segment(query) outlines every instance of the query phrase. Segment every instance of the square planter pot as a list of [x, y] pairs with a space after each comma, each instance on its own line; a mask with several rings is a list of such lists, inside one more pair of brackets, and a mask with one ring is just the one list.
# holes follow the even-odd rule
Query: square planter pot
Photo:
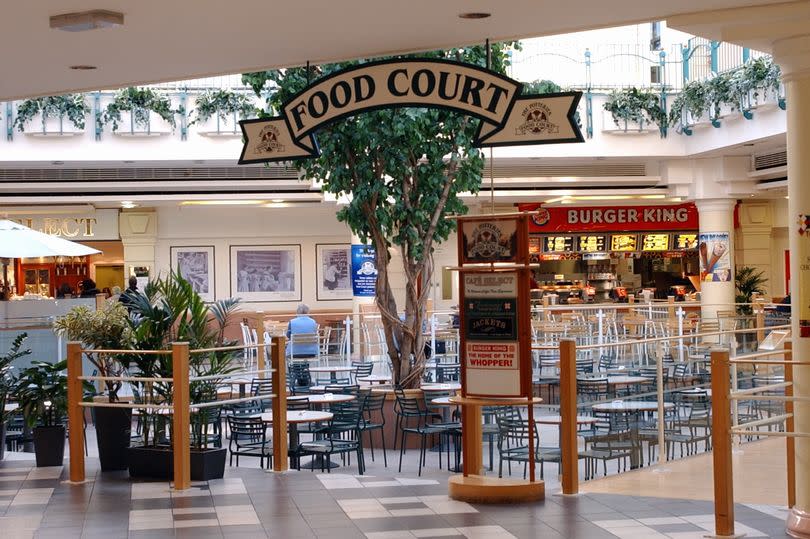
[[[173, 450], [168, 447], [130, 447], [128, 451], [129, 473], [131, 477], [150, 478], [169, 480], [173, 479]], [[224, 472], [227, 448], [213, 448], [204, 450], [192, 450], [190, 455], [191, 465], [191, 479], [200, 481], [223, 478]]]
[[93, 419], [95, 425], [101, 471], [127, 470], [128, 466], [127, 457], [130, 443], [132, 410], [128, 409], [99, 407], [94, 409]]
[[36, 463], [37, 467], [60, 466], [63, 464], [66, 431], [64, 426], [58, 425], [59, 426], [39, 427], [33, 428], [33, 437], [35, 452]]

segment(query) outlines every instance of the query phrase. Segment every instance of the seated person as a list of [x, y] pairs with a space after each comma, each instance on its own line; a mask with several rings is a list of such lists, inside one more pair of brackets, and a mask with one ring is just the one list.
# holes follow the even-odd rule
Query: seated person
[[[287, 338], [291, 339], [292, 335], [301, 334], [317, 334], [318, 329], [318, 325], [316, 321], [308, 316], [309, 308], [307, 305], [302, 303], [297, 307], [297, 316], [290, 320], [286, 333]], [[286, 349], [286, 356], [295, 358], [314, 357], [318, 356], [318, 350], [319, 346], [318, 342], [294, 343], [290, 340], [287, 344]]]
[[791, 296], [789, 292], [782, 300], [778, 306], [776, 307], [776, 311], [781, 314], [785, 314], [790, 315], [791, 313]]
[[88, 278], [82, 281], [82, 291], [80, 297], [83, 298], [89, 298], [96, 297], [96, 295], [101, 294], [101, 291], [97, 288], [96, 284], [93, 280]]

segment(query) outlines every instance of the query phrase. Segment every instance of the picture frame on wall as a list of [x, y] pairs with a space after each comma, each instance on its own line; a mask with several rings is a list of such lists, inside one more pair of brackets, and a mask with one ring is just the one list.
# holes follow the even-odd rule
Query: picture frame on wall
[[351, 244], [316, 244], [316, 300], [324, 301], [351, 300], [353, 296], [351, 274]]
[[195, 292], [206, 302], [215, 302], [215, 246], [172, 246], [169, 251], [172, 271], [179, 271], [180, 275], [190, 283]]
[[301, 245], [230, 245], [230, 296], [238, 298], [245, 302], [284, 302], [301, 301]]

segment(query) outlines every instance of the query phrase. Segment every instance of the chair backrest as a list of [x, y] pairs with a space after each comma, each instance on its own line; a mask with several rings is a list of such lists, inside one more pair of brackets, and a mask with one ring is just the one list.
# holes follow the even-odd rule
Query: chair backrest
[[235, 403], [230, 407], [234, 416], [253, 416], [261, 414], [263, 412], [263, 408], [259, 400], [252, 400]]
[[536, 451], [539, 447], [539, 437], [536, 424], [530, 425], [528, 420], [513, 420], [500, 420], [498, 423], [500, 431], [498, 442], [500, 448], [504, 449], [513, 450], [528, 447], [530, 430], [533, 429], [534, 445]]
[[308, 397], [288, 397], [287, 402], [287, 410], [301, 411], [305, 411], [310, 409], [310, 402]]
[[331, 385], [326, 385], [324, 389], [325, 392], [330, 393], [346, 394], [357, 395], [360, 393], [360, 389], [359, 385], [354, 384], [333, 384]]
[[394, 389], [397, 402], [396, 412], [400, 415], [409, 416], [420, 416], [424, 415], [424, 411], [420, 403], [420, 399], [406, 396], [403, 390], [398, 387]]
[[352, 362], [352, 366], [354, 367], [354, 373], [353, 371], [355, 382], [358, 378], [362, 378], [371, 375], [374, 365], [373, 363], [360, 363]]
[[312, 385], [312, 379], [310, 371], [310, 366], [308, 362], [301, 363], [290, 363], [288, 366], [288, 374], [294, 383], [294, 387], [308, 387]]
[[453, 381], [459, 381], [460, 375], [460, 364], [437, 364], [435, 368], [436, 372], [436, 382], [441, 383]]
[[497, 422], [506, 421], [518, 421], [522, 420], [522, 414], [520, 408], [515, 406], [499, 406], [494, 408], [494, 414]]
[[365, 394], [365, 411], [369, 413], [375, 411], [379, 411], [381, 414], [385, 406], [386, 398], [386, 394], [381, 392], [377, 393], [370, 392]]
[[228, 424], [231, 434], [231, 439], [235, 440], [248, 438], [252, 439], [259, 438], [264, 438], [266, 434], [267, 426], [260, 418], [250, 417], [228, 416]]
[[584, 400], [588, 400], [593, 401], [606, 399], [608, 395], [608, 378], [604, 377], [600, 378], [577, 378], [577, 394], [582, 396]]
[[267, 395], [271, 395], [273, 392], [272, 379], [253, 378], [251, 382], [251, 386], [250, 393], [252, 396]]

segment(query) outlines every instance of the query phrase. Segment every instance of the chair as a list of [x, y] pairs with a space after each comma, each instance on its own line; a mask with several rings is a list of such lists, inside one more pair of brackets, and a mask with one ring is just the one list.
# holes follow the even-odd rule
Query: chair
[[304, 393], [309, 393], [309, 388], [313, 385], [311, 376], [309, 363], [306, 362], [292, 363], [288, 364], [287, 379], [290, 392], [294, 395]]
[[354, 371], [351, 374], [351, 383], [358, 384], [358, 380], [365, 377], [370, 376], [373, 370], [374, 364], [369, 362], [352, 362], [352, 367], [354, 367]]
[[269, 397], [273, 395], [272, 379], [268, 378], [253, 378], [251, 381], [250, 396], [261, 397], [257, 399], [262, 407], [263, 411], [270, 408]]
[[[298, 449], [299, 455], [322, 455], [321, 471], [327, 470], [330, 474], [330, 469], [326, 464], [334, 454], [344, 454], [357, 453], [358, 473], [362, 475], [365, 469], [363, 449], [360, 439], [362, 420], [363, 416], [362, 412], [365, 399], [361, 397], [356, 401], [332, 407], [333, 417], [326, 428], [321, 433], [322, 437], [308, 442], [301, 442]], [[297, 467], [300, 471], [300, 459]]]
[[[288, 352], [288, 356], [291, 362], [302, 362], [316, 361], [320, 364], [321, 359], [320, 354], [320, 340], [319, 335], [316, 331], [315, 333], [299, 333], [290, 335]], [[301, 355], [300, 352], [297, 358], [296, 356], [295, 348], [301, 346], [305, 346], [310, 344], [316, 350], [315, 354], [311, 354]]]
[[218, 406], [214, 407], [203, 408], [191, 414], [190, 421], [193, 431], [193, 435], [199, 442], [204, 447], [212, 446], [218, 448], [222, 448], [222, 407]]
[[[379, 430], [381, 434], [381, 441], [385, 467], [387, 467], [387, 461], [384, 430], [385, 426], [385, 420], [384, 409], [386, 398], [385, 393], [375, 393], [369, 392], [365, 397], [365, 404], [363, 410], [363, 419], [360, 426], [360, 434], [369, 432], [369, 445], [371, 452], [372, 461], [374, 461], [374, 447], [372, 434], [374, 430]], [[379, 414], [379, 421], [375, 421], [374, 416], [375, 412]]]
[[[608, 460], [622, 460], [625, 471], [627, 460], [632, 458], [632, 453], [634, 446], [631, 434], [628, 416], [624, 414], [599, 414], [595, 413], [594, 417], [598, 420], [592, 427], [592, 434], [586, 438], [586, 449], [580, 453], [581, 458], [585, 458], [585, 480], [592, 478], [596, 475], [596, 460], [603, 460], [603, 475], [607, 476], [607, 468], [606, 464]], [[591, 444], [590, 448], [587, 447], [589, 442]]]
[[[527, 465], [530, 460], [529, 447], [529, 440], [530, 432], [533, 437], [534, 461], [540, 464], [540, 478], [544, 477], [543, 465], [546, 460], [550, 461], [559, 462], [562, 454], [558, 448], [541, 448], [539, 434], [536, 424], [530, 425], [528, 420], [518, 419], [506, 419], [502, 417], [498, 419], [499, 433], [498, 439], [499, 459], [499, 478], [503, 476], [503, 462], [522, 462], [524, 466], [524, 478], [525, 478]], [[511, 475], [511, 465], [509, 471]]]
[[230, 434], [229, 450], [230, 454], [229, 465], [233, 466], [233, 457], [236, 456], [236, 466], [239, 467], [239, 456], [260, 457], [260, 467], [264, 469], [264, 460], [268, 459], [268, 466], [272, 465], [272, 448], [267, 437], [267, 426], [260, 418], [232, 416], [228, 418]]
[[[245, 322], [240, 322], [240, 326], [242, 337], [242, 344], [247, 347], [256, 344], [253, 340], [251, 328]], [[256, 350], [253, 348], [243, 348], [243, 364], [247, 370], [253, 365]]]
[[457, 382], [460, 378], [460, 364], [456, 363], [452, 364], [445, 364], [437, 363], [435, 367], [436, 375], [436, 383]]
[[[402, 437], [400, 449], [399, 472], [401, 472], [402, 458], [406, 447], [408, 434], [416, 435], [421, 438], [418, 475], [421, 476], [422, 467], [425, 461], [427, 445], [426, 444], [427, 438], [439, 435], [440, 449], [442, 436], [448, 434], [459, 427], [455, 424], [430, 423], [428, 419], [430, 414], [424, 407], [424, 399], [406, 396], [402, 388], [395, 388], [397, 421], [396, 432], [402, 432]], [[439, 466], [441, 469], [441, 452], [439, 458]]]

